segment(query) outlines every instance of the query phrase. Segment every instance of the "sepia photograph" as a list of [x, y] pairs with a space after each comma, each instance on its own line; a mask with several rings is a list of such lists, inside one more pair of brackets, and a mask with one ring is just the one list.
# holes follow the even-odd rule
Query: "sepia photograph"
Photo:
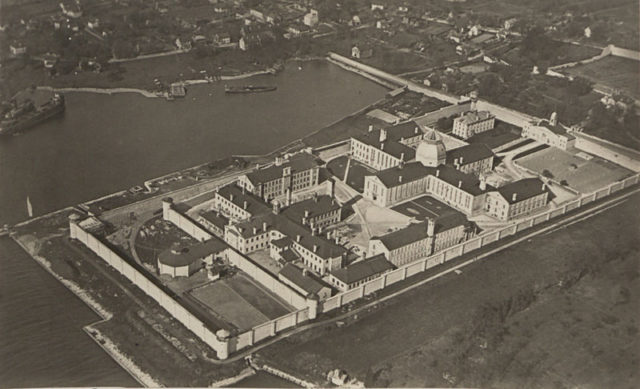
[[640, 0], [0, 0], [0, 388], [429, 388], [632, 389], [640, 386]]

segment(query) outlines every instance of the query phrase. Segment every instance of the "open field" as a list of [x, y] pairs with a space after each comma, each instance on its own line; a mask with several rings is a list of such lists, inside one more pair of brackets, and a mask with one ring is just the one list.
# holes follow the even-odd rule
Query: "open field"
[[268, 292], [263, 288], [259, 287], [245, 275], [239, 273], [230, 278], [213, 282], [190, 291], [191, 296], [203, 304], [216, 314], [222, 317], [242, 331], [249, 329], [255, 326], [293, 311], [293, 308]]
[[212, 311], [230, 322], [241, 331], [249, 329], [268, 320], [267, 316], [263, 314], [255, 307], [248, 302], [224, 281], [218, 281], [193, 290], [189, 294], [206, 306]]
[[477, 134], [465, 140], [469, 143], [481, 143], [492, 149], [497, 148], [520, 138], [522, 129], [508, 123], [496, 120], [494, 129]]
[[640, 62], [625, 58], [610, 56], [591, 63], [566, 69], [567, 72], [573, 75], [585, 77], [598, 84], [601, 84], [607, 87], [620, 90], [634, 98], [640, 99]]
[[441, 202], [430, 196], [422, 196], [422, 197], [403, 203], [392, 208], [395, 211], [410, 217], [414, 217], [419, 220], [425, 220], [428, 218], [438, 218], [459, 212], [451, 207]]
[[595, 156], [590, 160], [586, 160], [575, 155], [575, 154], [555, 148], [550, 147], [545, 149], [523, 157], [517, 160], [518, 164], [541, 174], [547, 169], [553, 176], [552, 178], [560, 182], [566, 180], [569, 186], [583, 193], [589, 193], [606, 185], [619, 180], [630, 175], [631, 171]]
[[[640, 195], [635, 194], [609, 210], [590, 216], [587, 221], [567, 225], [548, 234], [537, 236], [494, 255], [489, 259], [467, 266], [460, 275], [451, 274], [395, 298], [376, 310], [359, 313], [359, 318], [341, 328], [332, 323], [289, 338], [263, 350], [260, 354], [282, 368], [311, 375], [339, 367], [374, 387], [437, 387], [446, 386], [471, 387], [636, 387], [638, 382], [637, 312], [633, 307], [638, 298], [639, 222], [637, 211]], [[579, 304], [573, 305], [555, 297], [564, 294]], [[609, 347], [614, 335], [616, 345], [626, 341], [626, 347]], [[590, 374], [579, 380], [587, 368]]]

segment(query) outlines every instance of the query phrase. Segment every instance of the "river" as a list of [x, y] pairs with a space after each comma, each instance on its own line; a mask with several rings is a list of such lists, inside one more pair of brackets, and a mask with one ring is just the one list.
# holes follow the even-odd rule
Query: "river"
[[[140, 184], [144, 180], [234, 154], [262, 154], [293, 141], [381, 98], [387, 91], [381, 86], [323, 61], [288, 64], [285, 71], [276, 76], [257, 76], [250, 79], [233, 81], [227, 84], [276, 84], [278, 91], [261, 94], [224, 95], [224, 83], [190, 86], [186, 98], [170, 102], [131, 94], [108, 95], [88, 93], [69, 93], [65, 94], [67, 107], [64, 114], [21, 135], [0, 140], [0, 224], [12, 224], [27, 218], [26, 197], [30, 198], [35, 216]], [[77, 386], [136, 386], [136, 382], [123, 371], [82, 331], [82, 327], [98, 319], [92, 311], [40, 267], [10, 239], [0, 237], [0, 387]], [[269, 382], [253, 378], [247, 385], [266, 386]]]

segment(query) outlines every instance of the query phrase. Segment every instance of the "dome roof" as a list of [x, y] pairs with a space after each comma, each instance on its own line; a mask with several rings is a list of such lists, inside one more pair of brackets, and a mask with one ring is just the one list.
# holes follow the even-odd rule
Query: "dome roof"
[[425, 166], [435, 167], [446, 162], [446, 150], [443, 142], [435, 131], [431, 131], [425, 135], [424, 138], [417, 148], [416, 153], [416, 160], [420, 162]]

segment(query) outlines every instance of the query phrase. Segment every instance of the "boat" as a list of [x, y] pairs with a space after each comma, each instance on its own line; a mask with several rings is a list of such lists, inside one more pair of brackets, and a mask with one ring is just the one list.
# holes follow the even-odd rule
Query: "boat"
[[0, 121], [0, 135], [12, 135], [26, 130], [46, 120], [64, 112], [65, 108], [65, 103], [64, 96], [56, 93], [48, 102], [38, 107], [37, 108], [30, 99], [19, 106], [15, 107], [5, 115]]
[[229, 86], [225, 85], [225, 93], [253, 93], [264, 92], [275, 91], [277, 88], [277, 86], [256, 86], [252, 85], [240, 86]]

